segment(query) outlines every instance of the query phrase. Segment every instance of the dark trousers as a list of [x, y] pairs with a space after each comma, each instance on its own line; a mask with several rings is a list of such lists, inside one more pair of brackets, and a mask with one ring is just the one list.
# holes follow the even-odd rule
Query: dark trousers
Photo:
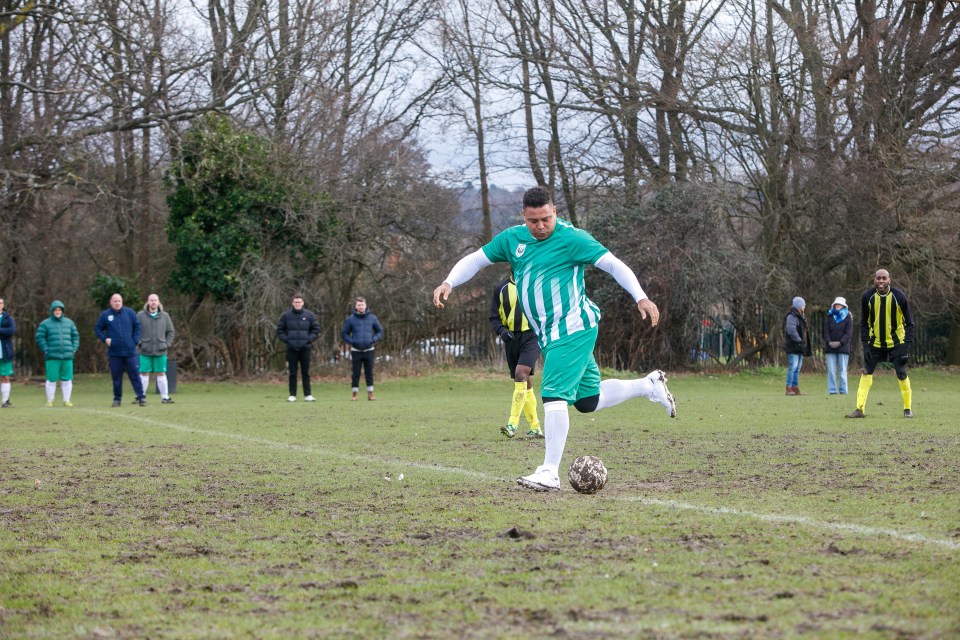
[[365, 380], [367, 387], [373, 387], [374, 350], [367, 351], [351, 351], [352, 363], [352, 388], [358, 388], [359, 384], [361, 368], [363, 365], [365, 376]]
[[301, 373], [304, 396], [311, 396], [310, 375], [310, 364], [311, 350], [308, 346], [307, 348], [296, 350], [288, 348], [286, 353], [287, 357], [289, 376], [288, 384], [289, 388], [289, 395], [295, 396], [297, 389], [297, 375], [298, 365]]
[[122, 389], [123, 373], [126, 372], [131, 383], [137, 399], [143, 399], [145, 395], [142, 385], [139, 373], [139, 359], [137, 355], [130, 356], [109, 356], [109, 364], [113, 385], [113, 394], [115, 402], [122, 400]]

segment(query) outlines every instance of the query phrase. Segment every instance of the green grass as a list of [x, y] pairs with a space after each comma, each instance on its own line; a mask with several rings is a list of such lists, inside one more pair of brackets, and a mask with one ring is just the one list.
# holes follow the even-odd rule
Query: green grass
[[803, 397], [784, 397], [782, 375], [678, 376], [670, 379], [680, 416], [671, 422], [659, 406], [640, 399], [591, 415], [572, 414], [564, 463], [583, 453], [601, 456], [611, 472], [607, 487], [597, 495], [528, 493], [513, 482], [542, 462], [543, 441], [507, 440], [499, 433], [513, 388], [506, 375], [448, 369], [429, 376], [385, 379], [377, 385], [378, 402], [349, 402], [349, 386], [341, 381], [314, 384], [315, 404], [286, 403], [286, 385], [181, 382], [175, 405], [111, 408], [108, 378], [80, 377], [75, 387], [74, 408], [45, 408], [41, 386], [14, 384], [14, 408], [0, 413], [0, 638], [789, 638], [793, 637], [948, 638], [960, 636], [960, 407], [960, 375], [912, 371], [915, 420], [902, 420], [899, 391], [892, 371], [876, 375], [866, 420], [844, 420], [854, 397], [826, 396], [823, 376], [802, 375]]

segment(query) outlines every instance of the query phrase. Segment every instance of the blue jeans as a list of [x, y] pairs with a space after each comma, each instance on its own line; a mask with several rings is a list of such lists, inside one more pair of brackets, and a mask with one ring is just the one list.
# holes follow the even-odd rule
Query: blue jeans
[[799, 354], [788, 354], [788, 366], [786, 376], [786, 387], [798, 387], [799, 375], [803, 360], [803, 356]]
[[839, 353], [826, 353], [827, 378], [828, 390], [828, 394], [848, 394], [847, 377], [847, 371], [849, 358], [849, 354]]
[[109, 356], [109, 364], [113, 385], [114, 400], [119, 402], [122, 398], [122, 391], [123, 373], [126, 372], [131, 383], [137, 399], [143, 399], [145, 395], [139, 374], [139, 359], [137, 355], [129, 356]]

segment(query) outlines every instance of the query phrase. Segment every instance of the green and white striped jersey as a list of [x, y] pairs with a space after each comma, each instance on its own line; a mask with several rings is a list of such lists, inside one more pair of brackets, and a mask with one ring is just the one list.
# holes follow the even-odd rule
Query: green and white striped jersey
[[542, 348], [555, 341], [597, 325], [601, 316], [599, 308], [587, 297], [584, 286], [584, 268], [597, 262], [609, 250], [589, 234], [558, 218], [555, 230], [546, 240], [538, 241], [523, 224], [506, 229], [481, 248], [490, 262], [507, 262], [511, 265], [517, 285], [520, 303], [531, 327], [537, 335]]

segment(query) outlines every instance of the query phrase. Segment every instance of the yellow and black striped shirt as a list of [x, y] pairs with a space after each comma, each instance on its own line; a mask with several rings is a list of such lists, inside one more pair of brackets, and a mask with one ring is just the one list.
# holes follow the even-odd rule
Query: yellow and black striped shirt
[[899, 289], [892, 287], [886, 295], [881, 295], [874, 286], [864, 294], [861, 301], [861, 318], [860, 329], [862, 342], [878, 348], [891, 349], [902, 343], [913, 341], [914, 323], [906, 295]]
[[531, 330], [529, 323], [523, 313], [521, 305], [517, 304], [517, 287], [512, 278], [501, 282], [495, 287], [490, 309], [490, 315], [489, 319], [494, 332], [499, 335], [499, 330], [502, 325], [515, 334]]

